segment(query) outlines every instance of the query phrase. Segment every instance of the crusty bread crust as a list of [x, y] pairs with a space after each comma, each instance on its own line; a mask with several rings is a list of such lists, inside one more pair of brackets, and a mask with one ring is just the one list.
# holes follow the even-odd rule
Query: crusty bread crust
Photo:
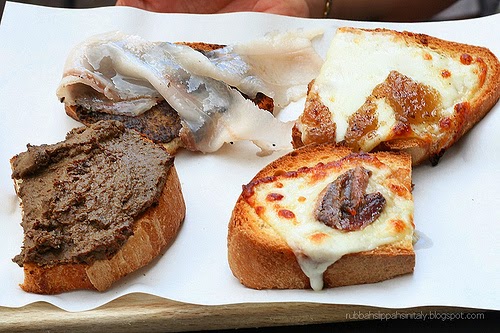
[[[228, 229], [228, 259], [230, 267], [235, 277], [245, 286], [256, 289], [306, 289], [311, 288], [309, 279], [302, 270], [293, 251], [279, 235], [257, 215], [255, 211], [241, 195], [233, 211]], [[323, 277], [325, 288], [377, 282], [392, 278], [396, 276], [413, 272], [415, 264], [415, 255], [412, 242], [407, 240], [398, 243], [381, 246], [373, 250], [345, 255], [326, 270]], [[320, 145], [312, 144], [296, 150], [276, 160], [265, 167], [255, 176], [253, 180], [276, 175], [308, 166], [313, 166], [320, 162], [324, 163], [342, 158], [353, 151], [344, 147], [337, 147], [332, 142]], [[376, 157], [394, 170], [393, 174], [406, 188], [411, 188], [411, 158], [408, 154], [402, 153], [378, 152]]]
[[78, 289], [88, 289], [102, 291], [106, 290], [116, 281], [149, 263], [163, 251], [167, 249], [174, 240], [179, 231], [185, 216], [185, 204], [178, 176], [173, 164], [168, 173], [165, 185], [157, 205], [151, 207], [137, 219], [134, 228], [134, 234], [129, 238], [118, 252], [110, 260], [99, 260], [91, 264], [67, 264], [48, 267], [38, 265], [34, 263], [24, 263], [24, 281], [20, 286], [24, 291], [41, 294], [55, 294]]
[[[427, 142], [418, 138], [397, 138], [391, 141], [384, 142], [378, 149], [404, 151], [412, 155], [413, 165], [417, 165], [429, 160], [434, 166], [446, 150], [456, 142], [487, 114], [500, 99], [500, 63], [496, 56], [487, 48], [444, 40], [424, 34], [413, 33], [406, 31], [402, 32], [379, 28], [380, 29], [358, 29], [365, 31], [394, 35], [403, 38], [406, 44], [424, 47], [453, 58], [458, 59], [464, 54], [470, 55], [474, 61], [483, 63], [481, 71], [478, 75], [482, 84], [472, 99], [468, 100], [468, 105], [464, 105], [457, 110], [456, 115], [451, 119], [448, 128], [441, 128], [445, 135], [438, 142]], [[325, 131], [324, 119], [316, 115], [323, 108], [329, 109], [313, 94], [309, 94], [306, 101], [306, 107], [303, 114], [299, 119], [298, 124], [303, 120], [307, 121], [306, 131], [302, 131], [298, 125], [293, 128], [292, 135], [294, 149], [306, 144], [326, 142], [331, 139], [332, 133]], [[343, 27], [344, 30], [359, 30], [353, 28]]]

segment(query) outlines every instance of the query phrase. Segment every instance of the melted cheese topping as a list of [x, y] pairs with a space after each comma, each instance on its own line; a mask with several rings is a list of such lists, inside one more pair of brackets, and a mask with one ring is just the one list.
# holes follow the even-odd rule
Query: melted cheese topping
[[321, 191], [343, 173], [355, 166], [350, 160], [340, 167], [314, 168], [310, 171], [298, 172], [298, 176], [277, 176], [273, 182], [265, 182], [257, 183], [254, 189], [252, 201], [257, 213], [266, 222], [282, 237], [294, 252], [303, 271], [310, 279], [311, 287], [315, 290], [323, 289], [323, 273], [332, 264], [346, 254], [368, 251], [385, 244], [389, 244], [404, 240], [411, 240], [413, 236], [413, 202], [411, 192], [391, 176], [392, 170], [385, 165], [362, 165], [367, 169], [373, 171], [365, 193], [379, 192], [386, 198], [386, 204], [379, 218], [361, 230], [347, 232], [329, 227], [316, 219], [314, 213]]
[[[391, 71], [396, 71], [408, 77], [417, 82], [435, 89], [441, 94], [442, 109], [438, 110], [440, 116], [445, 117], [452, 115], [456, 104], [469, 100], [481, 83], [478, 73], [480, 73], [479, 63], [463, 64], [459, 58], [453, 58], [421, 46], [407, 44], [402, 37], [386, 33], [376, 33], [353, 29], [345, 29], [339, 28], [331, 43], [326, 60], [312, 88], [320, 96], [322, 103], [326, 105], [332, 113], [332, 119], [337, 127], [336, 138], [337, 142], [344, 140], [348, 127], [348, 118], [358, 110], [377, 85], [383, 82]], [[386, 103], [380, 103], [377, 108], [377, 118], [384, 123], [362, 148], [368, 152], [379, 143], [388, 139], [394, 122], [394, 110]], [[411, 126], [416, 135], [430, 132], [434, 135], [440, 135], [438, 124], [431, 126]]]

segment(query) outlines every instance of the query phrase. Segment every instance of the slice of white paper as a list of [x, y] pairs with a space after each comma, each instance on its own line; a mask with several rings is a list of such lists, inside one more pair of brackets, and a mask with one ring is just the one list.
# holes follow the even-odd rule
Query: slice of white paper
[[[0, 220], [2, 230], [0, 237], [0, 306], [17, 307], [37, 301], [45, 301], [67, 310], [78, 311], [95, 308], [122, 295], [134, 292], [143, 292], [182, 302], [211, 305], [257, 302], [308, 302], [361, 305], [396, 308], [436, 305], [500, 310], [498, 283], [500, 276], [500, 194], [499, 188], [500, 160], [500, 132], [497, 128], [500, 123], [500, 105], [496, 105], [486, 117], [444, 155], [437, 167], [423, 166], [415, 168], [413, 174], [416, 228], [420, 238], [415, 247], [417, 261], [414, 273], [381, 283], [324, 290], [317, 292], [309, 290], [254, 290], [243, 287], [233, 276], [228, 266], [226, 245], [227, 227], [232, 209], [241, 189], [261, 168], [285, 152], [265, 157], [256, 157], [257, 148], [247, 143], [229, 145], [214, 154], [179, 153], [175, 160], [187, 206], [186, 219], [174, 244], [153, 263], [118, 282], [107, 292], [78, 291], [52, 296], [24, 293], [17, 285], [23, 281], [23, 271], [11, 259], [19, 253], [22, 243], [21, 214], [10, 175], [9, 158], [26, 149], [26, 144], [54, 143], [63, 140], [68, 130], [81, 125], [68, 117], [55, 95], [67, 54], [74, 45], [94, 34], [118, 30], [153, 40], [178, 41], [199, 41], [224, 44], [250, 40], [271, 31], [290, 29], [324, 29], [324, 37], [315, 44], [323, 56], [337, 26], [381, 27], [425, 33], [445, 39], [488, 47], [498, 56], [500, 52], [500, 15], [471, 20], [405, 24], [303, 19], [255, 13], [241, 13], [218, 15], [157, 14], [126, 7], [70, 10], [26, 5], [7, 2], [0, 28]], [[303, 104], [297, 103], [279, 116], [293, 120]]]

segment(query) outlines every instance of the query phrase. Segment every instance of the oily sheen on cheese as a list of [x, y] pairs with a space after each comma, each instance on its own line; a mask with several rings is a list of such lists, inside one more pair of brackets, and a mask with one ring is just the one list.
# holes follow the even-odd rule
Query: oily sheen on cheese
[[[374, 157], [361, 156], [357, 154], [344, 159], [294, 171], [256, 181], [247, 186], [247, 191], [252, 194], [245, 198], [262, 220], [274, 229], [286, 242], [295, 254], [304, 273], [309, 277], [311, 286], [315, 291], [323, 288], [323, 272], [332, 264], [346, 254], [372, 250], [382, 245], [411, 240], [413, 236], [413, 203], [411, 191], [393, 177], [393, 170]], [[365, 193], [379, 192], [384, 196], [386, 203], [379, 217], [372, 223], [360, 230], [346, 231], [335, 229], [317, 220], [314, 213], [323, 190], [329, 184], [336, 180], [338, 176], [359, 165], [372, 172]]]
[[[431, 119], [425, 119], [421, 124], [411, 124], [411, 129], [417, 137], [431, 136], [436, 141], [441, 134], [439, 121], [451, 117], [455, 112], [456, 105], [468, 101], [481, 86], [482, 63], [478, 61], [470, 63], [465, 59], [453, 58], [421, 45], [407, 43], [401, 35], [368, 31], [350, 28], [339, 28], [331, 44], [324, 64], [318, 76], [311, 87], [311, 93], [316, 94], [331, 113], [332, 121], [336, 126], [335, 139], [338, 143], [344, 140], [349, 127], [349, 119], [366, 101], [376, 86], [384, 82], [392, 71], [425, 89], [435, 93], [436, 105], [435, 109], [429, 111]], [[376, 107], [375, 116], [378, 121], [377, 128], [359, 142], [361, 151], [370, 151], [383, 141], [389, 140], [395, 135], [396, 115], [394, 110], [384, 98], [375, 98]], [[409, 96], [418, 101], [419, 96]]]

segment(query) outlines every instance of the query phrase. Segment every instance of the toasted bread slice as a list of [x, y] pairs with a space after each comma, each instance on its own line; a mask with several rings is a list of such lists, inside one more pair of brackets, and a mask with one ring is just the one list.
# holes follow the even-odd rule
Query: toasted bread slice
[[106, 290], [116, 281], [148, 264], [173, 242], [185, 217], [185, 204], [181, 188], [172, 157], [164, 149], [133, 131], [126, 130], [121, 123], [114, 121], [101, 121], [87, 128], [83, 127], [72, 130], [64, 141], [55, 145], [28, 146], [28, 150], [11, 158], [13, 176], [23, 212], [22, 224], [24, 231], [23, 249], [14, 261], [24, 268], [24, 281], [20, 286], [24, 291], [42, 294], [53, 294], [80, 289]]
[[360, 29], [343, 27], [338, 29], [330, 46], [326, 60], [319, 75], [309, 86], [305, 109], [298, 119], [292, 133], [294, 148], [311, 143], [332, 142], [362, 151], [390, 150], [405, 151], [411, 154], [414, 166], [428, 160], [435, 166], [443, 153], [485, 116], [500, 98], [500, 63], [495, 55], [487, 48], [448, 41], [422, 34], [381, 29]]
[[[413, 272], [415, 263], [415, 254], [413, 248], [413, 201], [411, 191], [411, 156], [402, 152], [353, 153], [349, 148], [337, 146], [333, 143], [311, 144], [295, 150], [264, 167], [243, 189], [233, 211], [228, 230], [228, 261], [233, 274], [245, 286], [257, 289], [317, 289], [376, 282]], [[374, 221], [366, 221], [367, 226], [344, 225], [343, 229], [326, 225], [324, 218], [317, 215], [319, 204], [325, 196], [324, 189], [357, 167], [362, 167], [371, 172], [365, 194], [380, 192], [385, 199], [385, 203]], [[350, 186], [357, 186], [355, 181]]]

